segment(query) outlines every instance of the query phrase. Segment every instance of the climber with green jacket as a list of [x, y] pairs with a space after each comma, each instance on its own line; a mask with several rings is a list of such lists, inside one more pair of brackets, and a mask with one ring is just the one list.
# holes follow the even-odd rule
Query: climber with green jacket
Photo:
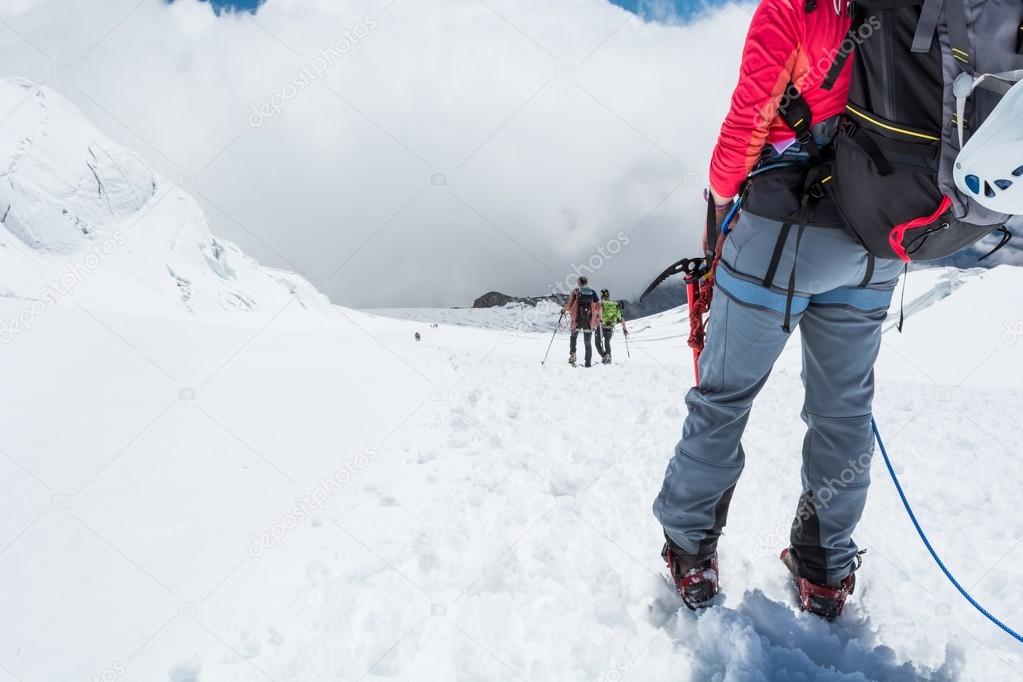
[[615, 324], [621, 324], [624, 336], [628, 337], [629, 333], [622, 312], [622, 308], [618, 302], [611, 300], [609, 289], [601, 289], [601, 313], [600, 328], [596, 335], [595, 342], [598, 353], [602, 358], [603, 364], [611, 364], [612, 360], [611, 349], [611, 339], [613, 335]]

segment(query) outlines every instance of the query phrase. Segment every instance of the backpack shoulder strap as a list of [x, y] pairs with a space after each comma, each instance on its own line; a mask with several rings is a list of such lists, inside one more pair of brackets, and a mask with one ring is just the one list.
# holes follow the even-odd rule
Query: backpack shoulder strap
[[944, 0], [925, 0], [921, 12], [921, 16], [918, 23], [912, 46], [912, 53], [928, 53], [931, 49], [936, 29], [939, 22]]
[[[789, 97], [779, 108], [779, 113], [784, 121], [795, 134], [798, 141], [810, 154], [815, 161], [822, 161], [821, 152], [813, 137], [812, 128], [812, 112], [806, 100], [801, 93], [793, 97]], [[795, 84], [791, 84], [785, 92], [796, 92]]]
[[[921, 15], [915, 34], [912, 48], [913, 52], [929, 52], [932, 44], [935, 31], [940, 19], [942, 7], [948, 2], [957, 2], [960, 0], [855, 0], [849, 4], [853, 21], [842, 47], [838, 52], [821, 86], [825, 90], [832, 90], [852, 52], [844, 46], [848, 44], [857, 45], [858, 32], [866, 20], [866, 14], [875, 14], [880, 11], [915, 6], [922, 6]], [[962, 33], [966, 37], [965, 16], [960, 10], [963, 22]]]
[[949, 35], [951, 51], [953, 56], [963, 72], [973, 73], [973, 55], [967, 28], [967, 22], [966, 9], [964, 5], [964, 0], [945, 0], [945, 14]]
[[838, 49], [831, 66], [821, 84], [822, 89], [828, 91], [832, 90], [860, 39], [859, 32], [866, 20], [867, 7], [860, 0], [856, 0], [849, 3], [848, 10], [852, 19], [850, 27]]

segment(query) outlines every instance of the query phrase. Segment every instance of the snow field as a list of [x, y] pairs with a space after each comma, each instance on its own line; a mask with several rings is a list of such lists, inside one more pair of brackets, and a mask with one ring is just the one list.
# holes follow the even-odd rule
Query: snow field
[[[221, 680], [416, 679], [736, 679], [916, 680], [1014, 679], [1023, 664], [1016, 645], [964, 605], [925, 555], [878, 460], [869, 505], [857, 539], [869, 549], [857, 593], [843, 619], [830, 625], [798, 612], [777, 552], [784, 544], [799, 491], [799, 380], [791, 347], [755, 408], [746, 440], [749, 457], [721, 549], [725, 593], [720, 606], [695, 616], [681, 607], [664, 578], [658, 529], [649, 508], [679, 430], [691, 366], [678, 334], [683, 314], [675, 310], [635, 326], [631, 359], [585, 371], [563, 365], [568, 338], [560, 334], [547, 369], [538, 365], [550, 335], [418, 324], [351, 312], [295, 332], [287, 314], [250, 326], [103, 313], [104, 326], [74, 306], [57, 306], [32, 333], [16, 339], [0, 356], [11, 387], [0, 409], [16, 418], [6, 430], [6, 468], [0, 576], [18, 589], [11, 608], [27, 616], [7, 624], [0, 662], [20, 679], [61, 679], [123, 663], [126, 679]], [[1007, 372], [1019, 361], [1018, 346], [998, 346], [996, 368], [973, 349], [973, 373], [946, 362], [933, 383], [896, 379], [903, 345], [927, 337], [953, 304], [977, 310], [1017, 271], [1001, 270], [965, 283], [957, 293], [912, 317], [904, 339], [888, 338], [879, 371], [878, 416], [917, 512], [950, 565], [983, 602], [1011, 622], [1023, 598], [1018, 581], [1023, 525], [1014, 510], [1018, 457], [1012, 452], [1014, 424], [1001, 416], [1021, 399]], [[40, 391], [62, 376], [64, 391]], [[962, 352], [952, 335], [941, 352]], [[257, 550], [259, 537], [273, 531], [276, 539]]]

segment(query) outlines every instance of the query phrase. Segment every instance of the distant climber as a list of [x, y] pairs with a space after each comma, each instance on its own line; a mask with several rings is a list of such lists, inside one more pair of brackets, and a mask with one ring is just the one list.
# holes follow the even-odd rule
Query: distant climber
[[421, 342], [421, 336], [419, 332], [415, 332], [414, 337], [415, 341], [419, 342], [420, 340]]
[[602, 311], [601, 304], [595, 291], [588, 286], [588, 277], [580, 276], [577, 281], [578, 287], [572, 291], [562, 312], [570, 314], [570, 349], [569, 364], [576, 367], [577, 357], [577, 342], [579, 331], [583, 332], [585, 348], [585, 367], [591, 367], [592, 359], [592, 340], [593, 331], [599, 329]]
[[600, 291], [601, 305], [601, 320], [595, 339], [595, 343], [598, 354], [602, 357], [602, 364], [612, 364], [611, 345], [611, 339], [614, 333], [614, 324], [621, 324], [623, 335], [628, 338], [629, 333], [619, 303], [611, 299], [609, 290], [605, 288]]

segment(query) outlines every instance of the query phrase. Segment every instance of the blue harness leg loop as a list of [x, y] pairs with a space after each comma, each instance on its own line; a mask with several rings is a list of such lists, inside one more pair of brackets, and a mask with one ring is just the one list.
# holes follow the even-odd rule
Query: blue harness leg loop
[[948, 579], [969, 603], [994, 624], [1018, 641], [1023, 643], [1023, 636], [1005, 624], [976, 601], [964, 587], [960, 584], [937, 554], [920, 525], [904, 492], [893, 466], [879, 431], [876, 421], [872, 418], [871, 422], [873, 433], [876, 439], [888, 470], [900, 497], [917, 532], [934, 560]]

